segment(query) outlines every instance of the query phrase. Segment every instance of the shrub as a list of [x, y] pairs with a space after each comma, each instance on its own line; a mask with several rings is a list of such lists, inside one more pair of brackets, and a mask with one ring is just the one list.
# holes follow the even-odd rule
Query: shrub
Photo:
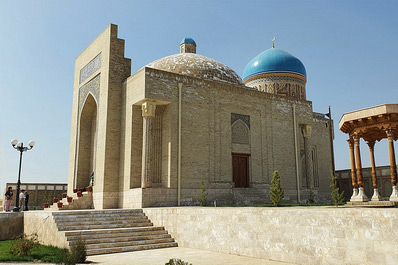
[[207, 204], [207, 193], [205, 189], [204, 179], [203, 181], [202, 179], [202, 182], [200, 190], [200, 197], [201, 195], [200, 202], [200, 206], [206, 206]]
[[193, 264], [180, 260], [182, 259], [177, 259], [173, 258], [171, 259], [166, 263], [164, 264], [167, 265], [191, 265]]
[[337, 208], [339, 204], [343, 204], [344, 200], [344, 191], [340, 193], [339, 190], [339, 188], [337, 186], [337, 181], [335, 176], [331, 172], [331, 181], [332, 179], [330, 186], [332, 189], [332, 193], [331, 193], [334, 205], [335, 205]]
[[80, 238], [77, 240], [72, 242], [70, 247], [70, 251], [66, 251], [61, 259], [61, 264], [68, 265], [74, 265], [77, 263], [84, 263], [86, 260], [87, 253], [86, 249], [86, 245], [84, 241]]
[[12, 254], [18, 256], [26, 256], [30, 254], [31, 250], [38, 246], [39, 244], [38, 240], [38, 236], [37, 234], [33, 234], [29, 236], [27, 236], [24, 234], [21, 238], [17, 239], [10, 249], [10, 254]]
[[315, 195], [312, 185], [309, 190], [307, 203], [310, 204], [316, 203], [315, 202]]
[[282, 200], [284, 196], [284, 192], [280, 184], [280, 177], [278, 173], [278, 171], [274, 171], [271, 185], [270, 190], [270, 195], [272, 202], [275, 206], [278, 206]]

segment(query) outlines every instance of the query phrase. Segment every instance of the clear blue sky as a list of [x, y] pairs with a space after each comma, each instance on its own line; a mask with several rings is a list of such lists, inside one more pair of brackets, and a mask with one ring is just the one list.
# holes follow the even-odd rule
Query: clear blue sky
[[[67, 182], [74, 68], [74, 59], [111, 23], [119, 25], [119, 37], [126, 40], [126, 57], [132, 58], [132, 73], [154, 60], [179, 52], [179, 41], [185, 37], [193, 37], [198, 45], [198, 53], [224, 63], [241, 75], [245, 66], [254, 56], [271, 47], [271, 38], [276, 36], [276, 47], [286, 51], [301, 59], [307, 69], [307, 99], [312, 101], [314, 112], [326, 113], [331, 104], [335, 126], [336, 169], [349, 168], [349, 150], [346, 142], [347, 136], [340, 132], [337, 125], [343, 113], [385, 103], [397, 103], [398, 51], [398, 1], [299, 1], [233, 0], [215, 1], [116, 1], [10, 1], [0, 0], [0, 190], [4, 189], [4, 182], [16, 182], [18, 170], [18, 153], [10, 146], [10, 140], [14, 138], [26, 142], [36, 140], [36, 147], [23, 155], [22, 182]], [[387, 144], [383, 141], [375, 146], [377, 165], [389, 165]], [[363, 166], [370, 166], [368, 147], [362, 143]]]

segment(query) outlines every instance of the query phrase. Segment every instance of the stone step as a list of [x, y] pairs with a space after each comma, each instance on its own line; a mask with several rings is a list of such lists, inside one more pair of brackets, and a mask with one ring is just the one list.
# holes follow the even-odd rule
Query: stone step
[[120, 218], [122, 219], [116, 218], [96, 219], [88, 219], [78, 218], [65, 220], [55, 219], [55, 222], [60, 225], [75, 225], [90, 224], [94, 225], [107, 224], [116, 224], [121, 223], [125, 224], [130, 223], [141, 223], [149, 221], [148, 217], [144, 216], [138, 216], [140, 217], [128, 218]]
[[[123, 235], [143, 235], [146, 233], [163, 232], [161, 233], [168, 232], [163, 228], [165, 227], [160, 227], [148, 226], [146, 227], [140, 227], [112, 229], [104, 229], [88, 230], [70, 231], [66, 231], [65, 234], [68, 238], [76, 237], [76, 238], [80, 237], [93, 236], [93, 235], [97, 237], [111, 237]], [[143, 234], [138, 234], [141, 233]]]
[[163, 227], [155, 227], [141, 209], [131, 209], [127, 210], [117, 209], [106, 210], [87, 210], [61, 211], [53, 212], [53, 217], [57, 225], [59, 231], [64, 231], [67, 241], [71, 243], [82, 238], [86, 243], [88, 255], [133, 251], [157, 248], [173, 247], [178, 245]]
[[[74, 222], [56, 222], [59, 227], [68, 227], [77, 226], [81, 227], [92, 226], [102, 225], [100, 226], [111, 225], [130, 225], [135, 226], [134, 224], [150, 223], [149, 219], [147, 218], [140, 218], [142, 219], [132, 220], [126, 220], [106, 221], [82, 221], [78, 220]], [[103, 227], [101, 228], [105, 228], [107, 227]]]
[[105, 214], [122, 214], [139, 213], [143, 213], [143, 209], [110, 209], [108, 210], [75, 210], [65, 211], [53, 213], [54, 216], [77, 216], [84, 215], [95, 216]]
[[[153, 240], [171, 238], [171, 235], [167, 234], [166, 230], [162, 234], [153, 232], [149, 234], [149, 233], [145, 235], [135, 235], [111, 237], [105, 237], [88, 239], [87, 236], [84, 240], [84, 241], [87, 245], [92, 244], [112, 243], [121, 242], [141, 241], [144, 240]], [[71, 242], [75, 241], [79, 239], [79, 237], [73, 237], [73, 239], [69, 237], [68, 236], [68, 241]]]
[[109, 243], [105, 243], [87, 244], [86, 246], [87, 250], [94, 249], [114, 248], [119, 247], [126, 247], [142, 245], [149, 245], [154, 244], [169, 243], [174, 242], [174, 239], [170, 238], [165, 238], [161, 239], [144, 240], [132, 241], [117, 242]]
[[54, 215], [54, 219], [56, 220], [60, 220], [64, 221], [80, 219], [78, 220], [85, 220], [114, 219], [132, 219], [142, 217], [146, 217], [145, 213], [141, 213], [119, 214], [115, 213], [116, 214], [104, 214], [98, 215], [100, 214], [94, 215]]
[[[70, 241], [78, 240], [79, 238], [83, 238], [87, 241], [87, 238], [95, 238], [107, 240], [107, 239], [124, 238], [128, 237], [147, 236], [148, 236], [168, 235], [168, 233], [165, 229], [161, 229], [163, 230], [150, 230], [139, 232], [127, 232], [123, 233], [119, 232], [111, 233], [101, 233], [86, 235], [79, 233], [67, 235], [67, 239]], [[74, 232], [80, 232], [78, 231], [69, 231], [65, 233]], [[159, 228], [157, 227], [143, 227], [146, 228]], [[85, 231], [89, 231], [91, 230], [87, 230]]]
[[109, 248], [91, 249], [87, 250], [87, 255], [95, 255], [100, 254], [117, 253], [122, 252], [135, 251], [152, 249], [163, 248], [172, 247], [176, 247], [179, 245], [175, 242], [171, 242], [169, 243], [161, 243], [157, 244], [139, 245], [133, 246], [119, 247]]
[[112, 224], [92, 225], [88, 224], [76, 225], [70, 224], [72, 225], [58, 225], [58, 227], [59, 231], [78, 230], [88, 230], [93, 229], [120, 228], [139, 227], [147, 226], [151, 226], [153, 225], [148, 219], [146, 222], [132, 223], [125, 224], [121, 223], [117, 224]]

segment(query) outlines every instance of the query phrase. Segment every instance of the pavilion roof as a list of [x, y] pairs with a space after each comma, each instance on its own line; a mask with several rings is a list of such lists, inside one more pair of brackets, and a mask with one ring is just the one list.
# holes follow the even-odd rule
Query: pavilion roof
[[[398, 104], [386, 104], [377, 106], [355, 111], [343, 114], [343, 115], [339, 123], [339, 127], [342, 132], [350, 134], [355, 133], [359, 133], [362, 138], [367, 141], [379, 141], [384, 138], [388, 138], [387, 137], [385, 130], [390, 127], [398, 127]], [[398, 139], [398, 130], [395, 130], [394, 135], [394, 140]]]

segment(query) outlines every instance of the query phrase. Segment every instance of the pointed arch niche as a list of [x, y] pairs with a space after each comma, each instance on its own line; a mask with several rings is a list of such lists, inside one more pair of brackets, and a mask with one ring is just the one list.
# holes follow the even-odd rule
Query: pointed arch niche
[[88, 186], [91, 173], [94, 172], [95, 166], [96, 147], [97, 129], [97, 104], [94, 98], [91, 93], [88, 93], [87, 97], [83, 106], [80, 117], [79, 128], [78, 153], [77, 158], [78, 158], [76, 179], [75, 188], [83, 188]]
[[234, 183], [236, 188], [245, 188], [250, 187], [250, 156], [251, 152], [250, 141], [250, 116], [246, 115], [231, 113], [231, 129], [232, 167], [232, 180]]

